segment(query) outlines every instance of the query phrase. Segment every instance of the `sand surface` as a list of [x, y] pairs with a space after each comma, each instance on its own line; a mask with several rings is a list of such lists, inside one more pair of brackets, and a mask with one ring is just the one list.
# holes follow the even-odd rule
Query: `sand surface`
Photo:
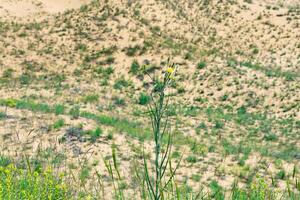
[[60, 13], [70, 9], [77, 9], [81, 7], [81, 6], [90, 2], [90, 0], [0, 0], [0, 17], [6, 19], [13, 17], [18, 19], [20, 20], [29, 19], [36, 20], [47, 15], [52, 14]]

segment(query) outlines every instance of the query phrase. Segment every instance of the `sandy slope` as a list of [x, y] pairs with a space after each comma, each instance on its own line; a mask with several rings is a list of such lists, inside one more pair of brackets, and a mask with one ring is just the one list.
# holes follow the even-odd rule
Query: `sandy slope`
[[90, 0], [1, 0], [0, 3], [0, 17], [2, 18], [15, 17], [21, 19], [28, 19], [37, 20], [39, 15], [39, 17], [44, 16], [48, 14], [52, 14], [56, 13], [63, 12], [70, 9], [77, 9], [81, 7], [82, 5], [90, 2]]
[[[296, 150], [300, 146], [299, 131], [295, 121], [300, 120], [299, 104], [300, 100], [299, 70], [300, 58], [300, 22], [297, 8], [292, 9], [279, 6], [281, 2], [274, 0], [255, 0], [250, 4], [243, 0], [233, 4], [223, 1], [213, 0], [211, 5], [200, 6], [193, 0], [138, 0], [134, 1], [120, 0], [99, 0], [99, 4], [91, 5], [86, 9], [75, 10], [62, 14], [56, 14], [74, 8], [79, 8], [89, 0], [41, 0], [37, 1], [21, 0], [0, 0], [0, 75], [3, 82], [0, 88], [1, 99], [12, 98], [19, 99], [26, 97], [51, 105], [64, 104], [69, 108], [79, 103], [83, 110], [144, 122], [144, 118], [133, 115], [133, 110], [143, 111], [144, 107], [137, 105], [138, 95], [142, 92], [147, 92], [147, 80], [129, 73], [130, 67], [135, 58], [141, 64], [145, 60], [149, 61], [156, 69], [161, 67], [161, 61], [170, 56], [180, 67], [176, 97], [176, 103], [183, 105], [182, 110], [178, 104], [178, 130], [201, 144], [194, 152], [187, 152], [185, 157], [196, 156], [199, 161], [193, 164], [184, 161], [180, 173], [180, 177], [189, 177], [189, 184], [197, 186], [198, 182], [191, 179], [194, 174], [204, 174], [200, 182], [208, 184], [212, 179], [216, 179], [225, 187], [230, 187], [235, 177], [240, 177], [243, 182], [258, 168], [261, 176], [270, 177], [282, 168], [271, 165], [269, 170], [264, 170], [264, 163], [276, 163], [273, 158], [261, 156], [257, 149], [268, 145], [270, 153], [284, 152], [284, 147], [296, 147], [290, 155], [295, 155], [290, 162], [282, 161], [282, 167], [289, 172], [294, 163], [299, 164]], [[24, 145], [30, 154], [36, 150], [36, 141], [42, 140], [45, 147], [57, 145], [66, 151], [67, 157], [74, 160], [85, 155], [77, 155], [72, 149], [74, 145], [83, 151], [90, 148], [104, 157], [109, 154], [109, 144], [113, 141], [107, 141], [106, 135], [113, 131], [115, 142], [120, 149], [120, 154], [125, 157], [122, 161], [126, 166], [132, 158], [131, 153], [140, 146], [131, 143], [138, 143], [129, 136], [122, 136], [111, 127], [101, 126], [105, 132], [94, 145], [75, 140], [73, 144], [58, 142], [58, 138], [64, 135], [67, 129], [82, 123], [85, 130], [94, 129], [100, 124], [82, 119], [75, 120], [68, 116], [64, 116], [65, 126], [59, 130], [47, 130], [58, 118], [58, 116], [9, 109], [7, 113], [11, 117], [0, 122], [0, 133], [3, 138], [3, 146], [10, 150], [9, 154], [21, 152]], [[243, 104], [252, 113], [268, 113], [271, 119], [258, 118], [253, 124], [240, 125], [233, 119], [229, 120]], [[252, 152], [246, 160], [246, 166], [238, 165], [239, 153], [224, 158], [224, 144], [230, 143], [229, 148], [237, 146], [252, 148]], [[193, 113], [193, 107], [204, 108], [221, 107], [225, 113], [207, 114], [199, 112]], [[121, 90], [114, 89], [114, 84], [123, 77], [134, 84]], [[101, 72], [109, 66], [113, 66], [114, 72], [104, 85]], [[1, 23], [2, 19], [17, 22], [24, 20], [37, 20], [48, 19], [36, 24]], [[88, 104], [83, 102], [84, 98], [91, 94], [99, 94], [99, 101]], [[279, 140], [265, 141], [264, 137], [267, 133], [277, 136]], [[14, 138], [18, 135], [26, 136], [32, 127], [36, 130], [30, 136], [23, 138], [19, 141]], [[137, 52], [130, 56], [126, 54], [129, 48], [138, 45]], [[30, 84], [20, 84], [20, 79], [28, 76], [32, 79]], [[197, 67], [199, 61], [206, 61], [206, 66], [203, 70]], [[125, 100], [125, 105], [113, 105], [116, 100]], [[205, 126], [204, 130], [197, 128], [202, 121]], [[218, 122], [224, 123], [223, 128], [216, 128]], [[4, 76], [10, 69], [12, 74], [10, 78]], [[261, 65], [246, 65], [249, 62]], [[248, 134], [257, 134], [249, 139]], [[192, 58], [187, 58], [188, 53], [192, 54]], [[242, 67], [238, 62], [246, 63]], [[211, 146], [214, 151], [208, 152]], [[113, 62], [106, 63], [109, 58]]]

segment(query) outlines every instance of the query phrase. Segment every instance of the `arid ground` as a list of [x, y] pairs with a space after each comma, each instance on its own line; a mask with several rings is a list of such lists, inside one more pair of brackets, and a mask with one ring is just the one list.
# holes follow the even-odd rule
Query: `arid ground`
[[[142, 156], [145, 148], [151, 158], [152, 153], [151, 124], [147, 115], [151, 82], [139, 69], [143, 69], [154, 75], [165, 69], [168, 58], [179, 67], [175, 83], [170, 91], [170, 100], [168, 112], [171, 121], [174, 146], [172, 155], [175, 161], [184, 155], [175, 179], [192, 190], [207, 189], [217, 186], [229, 191], [235, 181], [243, 188], [259, 178], [264, 178], [271, 187], [281, 190], [289, 189], [300, 192], [300, 185], [294, 181], [300, 178], [300, 3], [296, 0], [285, 1], [269, 0], [197, 0], [93, 0], [0, 0], [0, 129], [1, 155], [17, 160], [24, 155], [46, 164], [52, 163], [58, 171], [72, 171], [78, 183], [87, 188], [93, 188], [97, 173], [101, 175], [106, 188], [112, 188], [112, 184], [102, 160], [111, 158], [112, 146], [116, 148], [120, 169], [128, 196], [133, 195], [134, 181], [131, 176], [136, 166], [142, 164]], [[111, 195], [108, 191], [105, 198], [110, 199]]]

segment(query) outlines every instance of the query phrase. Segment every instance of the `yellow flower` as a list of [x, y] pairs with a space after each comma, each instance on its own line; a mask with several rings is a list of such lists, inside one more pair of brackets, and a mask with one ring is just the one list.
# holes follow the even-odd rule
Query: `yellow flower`
[[38, 172], [34, 172], [33, 176], [34, 174], [34, 177], [38, 177], [39, 175], [39, 173]]
[[174, 71], [174, 69], [170, 67], [169, 68], [168, 67], [166, 71], [168, 72], [166, 73], [172, 74]]

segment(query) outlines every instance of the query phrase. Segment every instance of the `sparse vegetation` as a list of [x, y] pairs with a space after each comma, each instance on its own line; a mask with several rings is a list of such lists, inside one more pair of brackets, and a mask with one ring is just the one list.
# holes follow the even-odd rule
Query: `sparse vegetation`
[[[0, 3], [0, 128], [1, 151], [0, 160], [0, 199], [10, 200], [19, 199], [124, 199], [171, 200], [176, 199], [197, 200], [257, 200], [300, 200], [300, 139], [299, 98], [300, 84], [299, 62], [300, 54], [299, 33], [300, 8], [294, 1], [265, 1], [261, 0], [225, 1], [146, 0], [120, 2], [116, 0], [91, 0], [84, 4], [78, 0], [69, 3], [65, 0], [53, 2], [49, 0], [25, 1], [21, 0], [16, 4], [8, 0]], [[171, 58], [175, 62], [172, 66], [167, 58]], [[175, 65], [180, 70], [175, 74]]]

